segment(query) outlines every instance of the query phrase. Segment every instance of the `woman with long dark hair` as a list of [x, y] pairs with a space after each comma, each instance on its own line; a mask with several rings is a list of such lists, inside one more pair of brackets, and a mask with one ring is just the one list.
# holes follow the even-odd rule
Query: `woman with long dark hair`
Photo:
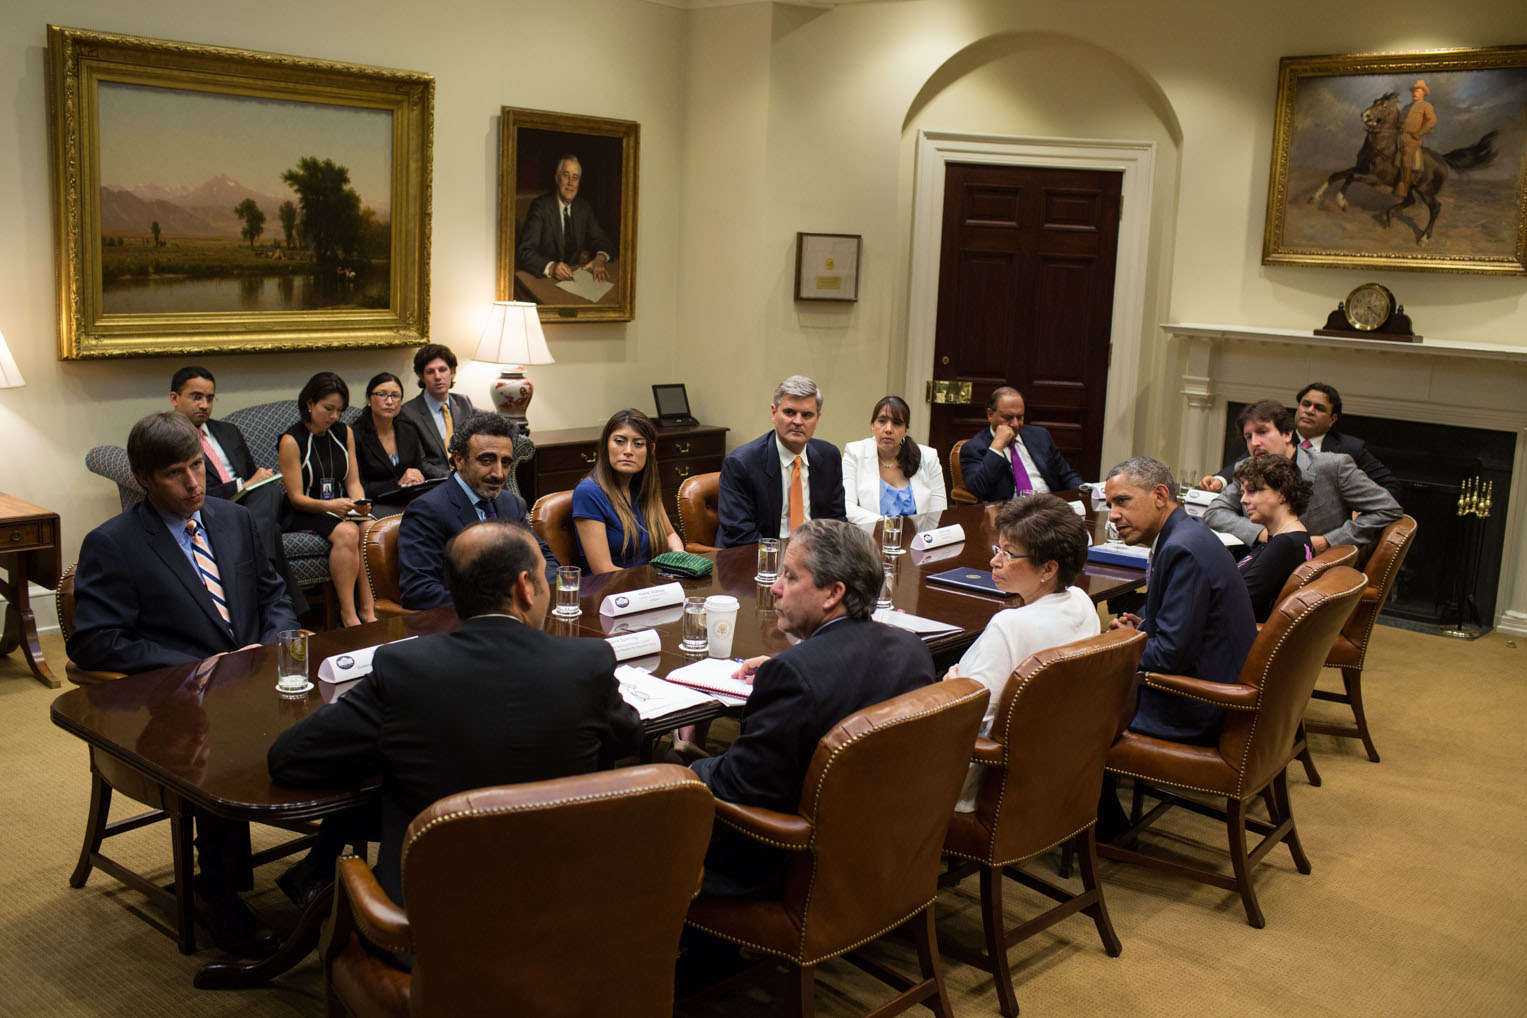
[[278, 461], [291, 511], [285, 529], [292, 532], [309, 531], [324, 537], [330, 543], [329, 564], [342, 622], [346, 627], [376, 620], [368, 583], [361, 576], [360, 526], [349, 517], [369, 512], [360, 478], [353, 433], [339, 418], [348, 407], [348, 386], [337, 373], [323, 371], [311, 377], [297, 397], [300, 421], [281, 435], [278, 441]]
[[656, 454], [657, 431], [647, 416], [637, 409], [624, 409], [609, 417], [599, 440], [595, 468], [574, 488], [572, 509], [582, 562], [589, 572], [597, 574], [646, 563], [653, 556], [667, 550], [683, 551], [683, 542], [676, 533], [663, 506]]
[[844, 446], [843, 477], [847, 518], [856, 524], [870, 525], [882, 517], [913, 515], [944, 510], [947, 506], [947, 496], [938, 454], [930, 447], [918, 445], [909, 436], [910, 409], [904, 399], [889, 394], [876, 403], [870, 418], [872, 436]]
[[[367, 383], [365, 408], [355, 422], [353, 430], [362, 483], [366, 496], [375, 500], [384, 493], [416, 485], [427, 479], [423, 442], [415, 423], [400, 414], [403, 398], [403, 386], [397, 375], [385, 371], [377, 374]], [[376, 502], [373, 514], [379, 517], [403, 512], [408, 496], [396, 496], [393, 503]]]

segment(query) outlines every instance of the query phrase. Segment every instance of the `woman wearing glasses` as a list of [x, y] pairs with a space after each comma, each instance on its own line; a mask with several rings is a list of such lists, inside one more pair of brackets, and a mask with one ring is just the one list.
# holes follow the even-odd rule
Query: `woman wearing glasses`
[[[397, 376], [388, 371], [374, 376], [367, 385], [366, 404], [354, 425], [354, 434], [362, 484], [367, 497], [376, 500], [382, 493], [419, 484], [426, 479], [422, 440], [414, 422], [400, 416], [404, 389]], [[394, 515], [402, 511], [407, 502], [405, 498], [397, 501], [376, 502], [373, 513], [377, 517]]]
[[[1072, 584], [1085, 565], [1088, 545], [1086, 526], [1065, 500], [1049, 494], [1034, 494], [1010, 500], [999, 509], [994, 523], [998, 539], [991, 562], [994, 582], [1002, 591], [1022, 597], [1022, 606], [999, 612], [945, 678], [974, 677], [992, 690], [980, 734], [988, 735], [1005, 684], [1018, 665], [1036, 652], [1100, 634], [1101, 628], [1096, 609], [1087, 593]], [[980, 765], [974, 765], [968, 777], [956, 810], [972, 811], [980, 777]]]

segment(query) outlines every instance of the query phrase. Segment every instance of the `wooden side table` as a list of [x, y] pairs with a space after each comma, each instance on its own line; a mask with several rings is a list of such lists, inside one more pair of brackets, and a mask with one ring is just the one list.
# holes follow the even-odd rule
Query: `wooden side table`
[[41, 650], [33, 613], [30, 607], [28, 582], [55, 588], [60, 578], [59, 518], [57, 514], [0, 492], [0, 565], [6, 569], [7, 579], [0, 582], [0, 593], [7, 601], [3, 632], [0, 636], [0, 654], [7, 654], [18, 646], [22, 648], [33, 675], [51, 689], [61, 685], [48, 668]]
[[[535, 456], [520, 467], [516, 482], [529, 508], [540, 495], [573, 488], [592, 468], [596, 460], [596, 449], [602, 427], [536, 431], [529, 436], [536, 446]], [[718, 426], [697, 425], [658, 429], [657, 451], [664, 505], [672, 508], [679, 485], [690, 475], [718, 471], [725, 457], [725, 435], [728, 429]]]

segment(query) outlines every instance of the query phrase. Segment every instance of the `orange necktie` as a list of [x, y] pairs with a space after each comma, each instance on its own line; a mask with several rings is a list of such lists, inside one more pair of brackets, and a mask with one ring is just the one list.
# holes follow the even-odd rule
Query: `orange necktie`
[[790, 490], [789, 521], [792, 533], [802, 525], [804, 517], [803, 488], [801, 478], [801, 461], [798, 455], [793, 462]]

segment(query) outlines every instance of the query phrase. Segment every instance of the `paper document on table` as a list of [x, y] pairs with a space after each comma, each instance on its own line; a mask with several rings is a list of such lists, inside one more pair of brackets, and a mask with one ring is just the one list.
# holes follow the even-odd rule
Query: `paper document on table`
[[910, 631], [924, 638], [947, 634], [961, 631], [962, 627], [887, 608], [882, 608], [874, 611], [871, 617], [874, 621]]
[[726, 703], [734, 705], [746, 700], [752, 691], [752, 683], [732, 677], [739, 666], [733, 659], [705, 658], [695, 662], [675, 669], [666, 676], [667, 681], [706, 691]]
[[572, 280], [560, 282], [555, 284], [560, 288], [574, 295], [582, 298], [592, 303], [597, 303], [615, 284], [609, 281], [601, 282], [594, 280], [591, 272], [585, 269], [579, 269], [574, 272]]
[[663, 716], [711, 702], [715, 698], [700, 691], [664, 681], [643, 668], [623, 665], [616, 668], [615, 673], [622, 697], [644, 720]]
[[[346, 682], [364, 676], [372, 671], [372, 660], [378, 648], [389, 644], [382, 644], [330, 656], [321, 663], [319, 670], [319, 680], [332, 683]], [[402, 642], [416, 638], [411, 636], [394, 642]]]

